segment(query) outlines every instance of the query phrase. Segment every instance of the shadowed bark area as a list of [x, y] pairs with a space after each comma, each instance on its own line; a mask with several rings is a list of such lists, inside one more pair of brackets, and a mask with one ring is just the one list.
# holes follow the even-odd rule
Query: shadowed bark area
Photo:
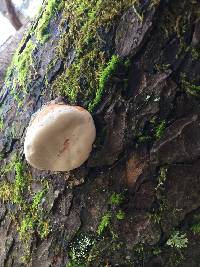
[[[91, 0], [75, 1], [46, 1], [40, 13], [23, 39], [8, 70], [0, 98], [1, 107], [0, 136], [0, 266], [5, 267], [31, 266], [36, 267], [112, 266], [157, 267], [183, 267], [200, 266], [200, 140], [200, 92], [200, 45], [199, 26], [200, 4], [196, 0], [130, 1], [97, 1]], [[61, 96], [70, 104], [75, 104], [90, 109], [97, 129], [97, 137], [90, 157], [81, 167], [68, 173], [62, 172], [55, 173], [39, 171], [29, 166], [24, 159], [23, 148], [24, 136], [32, 114], [44, 104]]]

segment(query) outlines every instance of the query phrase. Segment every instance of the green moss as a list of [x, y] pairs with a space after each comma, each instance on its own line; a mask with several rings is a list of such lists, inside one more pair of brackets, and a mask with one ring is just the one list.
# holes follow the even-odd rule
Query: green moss
[[185, 248], [187, 247], [188, 239], [186, 236], [186, 234], [182, 234], [178, 231], [177, 231], [173, 233], [167, 241], [166, 244], [171, 247], [174, 247], [180, 249]]
[[70, 259], [70, 263], [66, 266], [79, 267], [84, 267], [88, 266], [86, 263], [88, 259], [89, 254], [96, 241], [93, 237], [88, 234], [84, 234], [82, 233], [78, 235], [70, 245], [70, 253], [69, 251]]
[[155, 223], [159, 224], [161, 220], [161, 214], [158, 212], [153, 212], [155, 213], [150, 213], [149, 216], [150, 219]]
[[42, 15], [40, 19], [39, 20], [37, 27], [35, 31], [35, 34], [37, 41], [43, 44], [45, 42], [49, 39], [50, 35], [48, 31], [50, 22], [53, 17], [60, 11], [63, 6], [63, 2], [58, 0], [48, 0], [46, 6]]
[[151, 260], [152, 258], [161, 254], [162, 252], [161, 247], [158, 245], [151, 246], [147, 245], [145, 241], [141, 241], [135, 245], [134, 244], [133, 251], [133, 263], [135, 263], [129, 266], [148, 266], [148, 264]]
[[164, 184], [167, 178], [167, 168], [162, 167], [160, 170], [159, 175], [157, 179], [158, 182], [156, 188], [155, 187], [156, 191], [163, 190], [164, 188]]
[[[19, 86], [25, 93], [32, 73], [35, 71], [32, 57], [32, 53], [35, 48], [34, 37], [38, 42], [43, 43], [49, 39], [49, 26], [52, 19], [60, 12], [62, 12], [62, 17], [58, 26], [60, 33], [58, 44], [55, 50], [55, 57], [47, 69], [47, 74], [57, 60], [61, 60], [65, 61], [66, 54], [73, 50], [75, 51], [75, 58], [69, 68], [68, 63], [64, 66], [64, 71], [55, 79], [51, 85], [53, 90], [58, 93], [65, 95], [72, 104], [77, 103], [78, 99], [81, 99], [83, 106], [87, 107], [92, 112], [98, 105], [101, 101], [106, 88], [109, 89], [109, 82], [117, 70], [120, 63], [120, 59], [117, 55], [113, 55], [113, 51], [105, 50], [105, 41], [99, 32], [99, 29], [104, 29], [105, 33], [112, 29], [115, 24], [119, 19], [125, 10], [137, 2], [136, 0], [121, 0], [117, 1], [107, 0], [76, 0], [78, 1], [71, 0], [67, 1], [49, 0], [46, 4], [37, 24], [35, 23], [35, 30], [31, 29], [26, 37], [24, 37], [14, 57], [10, 68], [7, 73], [6, 83], [7, 87], [12, 87], [12, 94], [19, 106], [22, 106], [22, 97], [20, 94], [21, 90], [17, 90]], [[26, 42], [27, 36], [32, 38]], [[47, 76], [45, 84], [48, 85]], [[66, 31], [66, 24], [68, 27]]]
[[28, 183], [27, 178], [24, 173], [24, 168], [22, 162], [18, 161], [16, 162], [15, 163], [15, 180], [14, 184], [13, 193], [12, 201], [20, 206], [23, 205], [23, 194], [26, 189], [27, 189], [27, 185]]
[[191, 46], [189, 49], [189, 51], [193, 59], [194, 60], [198, 60], [200, 56], [200, 54], [199, 49], [195, 48]]
[[155, 257], [156, 256], [160, 255], [162, 251], [161, 248], [157, 247], [155, 247], [154, 249], [153, 247], [152, 253]]
[[6, 181], [4, 181], [0, 183], [0, 199], [4, 202], [10, 201], [13, 193], [13, 191], [12, 187], [10, 183]]
[[86, 107], [91, 111], [93, 111], [101, 101], [106, 87], [108, 87], [108, 83], [120, 63], [120, 58], [116, 55], [112, 55], [113, 51], [106, 52], [104, 48], [104, 41], [99, 34], [99, 29], [105, 29], [108, 33], [119, 18], [125, 9], [134, 4], [137, 1], [133, 0], [124, 1], [126, 0], [113, 1], [111, 0], [106, 1], [104, 0], [83, 0], [73, 1], [71, 0], [66, 2], [63, 12], [63, 18], [60, 24], [60, 29], [67, 21], [69, 26], [68, 31], [63, 34], [58, 45], [57, 54], [58, 58], [65, 57], [65, 52], [74, 47], [76, 54], [75, 59], [69, 68], [67, 64], [63, 73], [53, 82], [52, 86], [53, 90], [67, 96], [68, 100], [73, 104], [80, 98]]
[[200, 214], [197, 214], [193, 216], [192, 222], [192, 226], [190, 228], [194, 234], [200, 234]]
[[105, 213], [102, 217], [99, 225], [97, 231], [98, 235], [101, 235], [104, 231], [109, 225], [111, 222], [111, 214], [112, 213], [109, 212]]
[[125, 218], [125, 214], [124, 211], [120, 210], [116, 213], [116, 218], [119, 220], [123, 220]]
[[166, 121], [162, 120], [164, 121], [161, 121], [159, 125], [156, 127], [155, 131], [155, 135], [156, 139], [160, 139], [162, 136], [165, 130], [166, 126]]
[[41, 239], [45, 239], [49, 234], [51, 230], [50, 228], [49, 221], [47, 220], [43, 221], [45, 220], [41, 219], [38, 224], [38, 226], [37, 231]]
[[15, 154], [10, 158], [9, 163], [8, 163], [1, 167], [0, 175], [3, 176], [10, 172], [12, 172], [14, 170], [15, 164], [17, 161], [17, 157]]
[[22, 88], [26, 88], [26, 84], [27, 78], [30, 72], [30, 68], [32, 65], [33, 64], [31, 54], [35, 47], [35, 44], [30, 40], [29, 40], [26, 45], [26, 46], [22, 52], [20, 54], [19, 52], [15, 55], [14, 60], [14, 64], [18, 74], [17, 80], [16, 82], [20, 83], [18, 84], [24, 87]]
[[19, 226], [19, 230], [20, 238], [23, 240], [27, 241], [31, 239], [32, 236], [36, 231], [42, 240], [43, 239], [47, 237], [50, 231], [49, 222], [45, 218], [44, 210], [43, 209], [41, 205], [43, 199], [47, 191], [47, 187], [45, 187], [40, 191], [34, 194], [30, 203], [27, 202], [26, 199], [21, 196], [23, 204], [23, 208], [22, 209], [23, 213], [21, 218], [21, 222]]
[[1, 132], [4, 128], [4, 123], [2, 118], [0, 118], [0, 130]]
[[188, 81], [187, 77], [186, 79], [186, 74], [182, 73], [180, 77], [181, 86], [183, 89], [184, 90], [188, 93], [194, 96], [199, 96], [200, 94], [200, 85], [195, 85], [192, 81]]
[[34, 232], [35, 223], [31, 215], [32, 214], [27, 214], [21, 219], [20, 224], [18, 228], [19, 234], [21, 240], [27, 240], [27, 241], [31, 239], [31, 237]]
[[156, 63], [155, 68], [158, 72], [165, 72], [170, 69], [170, 64], [157, 64]]
[[33, 197], [31, 208], [33, 210], [38, 209], [39, 206], [46, 192], [46, 190], [42, 190], [42, 191], [37, 192]]
[[161, 167], [159, 171], [159, 174], [157, 178], [157, 185], [155, 188], [156, 195], [158, 204], [159, 204], [159, 207], [155, 208], [152, 213], [149, 214], [149, 216], [155, 223], [160, 224], [161, 220], [164, 219], [165, 219], [166, 214], [171, 216], [173, 213], [173, 217], [175, 217], [175, 212], [174, 214], [173, 208], [169, 208], [168, 202], [165, 195], [165, 183], [167, 179], [167, 173], [168, 169], [165, 167]]
[[113, 55], [109, 62], [108, 62], [106, 67], [105, 67], [100, 75], [98, 88], [97, 88], [95, 97], [93, 101], [89, 104], [88, 109], [91, 113], [95, 108], [99, 103], [100, 103], [104, 92], [106, 87], [107, 83], [111, 77], [116, 71], [121, 61], [119, 57], [120, 56]]
[[[20, 44], [16, 52], [13, 57], [12, 62], [6, 73], [5, 84], [6, 86], [12, 88], [11, 93], [14, 98], [19, 105], [20, 106], [22, 105], [22, 101], [19, 95], [22, 90], [25, 93], [27, 92], [27, 88], [28, 80], [29, 77], [31, 72], [31, 68], [33, 68], [32, 53], [35, 48], [35, 45], [30, 39], [27, 43], [25, 47], [22, 52], [20, 50], [24, 44], [25, 39], [23, 39]], [[20, 86], [21, 90], [17, 90]], [[11, 81], [10, 79], [12, 79], [12, 83]]]
[[[160, 121], [160, 119], [156, 117], [153, 117], [149, 119], [144, 126], [143, 129], [137, 129], [137, 130], [134, 134], [134, 135], [136, 139], [136, 146], [143, 144], [147, 145], [150, 144], [157, 139], [161, 138], [163, 134], [166, 127], [166, 123], [165, 120]], [[146, 101], [151, 101], [151, 100], [155, 101], [159, 101], [160, 99], [161, 98], [157, 98], [153, 99], [152, 96], [148, 95], [145, 98]]]
[[150, 142], [152, 139], [152, 137], [144, 134], [140, 133], [137, 138], [138, 138], [138, 143], [143, 144]]
[[[41, 204], [43, 199], [47, 192], [47, 184], [44, 184], [42, 190], [34, 194], [31, 191], [31, 177], [27, 172], [23, 163], [14, 155], [8, 164], [2, 168], [1, 173], [1, 179], [5, 179], [0, 183], [0, 198], [3, 202], [7, 203], [11, 203], [15, 206], [17, 213], [10, 212], [11, 218], [16, 222], [19, 235], [20, 239], [24, 244], [28, 244], [35, 233], [37, 232], [38, 236], [42, 239], [46, 238], [50, 231], [49, 223], [46, 217], [45, 212]], [[15, 178], [13, 182], [8, 182], [6, 179], [7, 175], [11, 174], [15, 174]], [[26, 251], [27, 255], [24, 255], [24, 259], [29, 258], [29, 252]]]
[[112, 205], [116, 205], [116, 206], [121, 204], [123, 202], [124, 198], [124, 196], [120, 193], [113, 193], [110, 198], [109, 201], [110, 204]]

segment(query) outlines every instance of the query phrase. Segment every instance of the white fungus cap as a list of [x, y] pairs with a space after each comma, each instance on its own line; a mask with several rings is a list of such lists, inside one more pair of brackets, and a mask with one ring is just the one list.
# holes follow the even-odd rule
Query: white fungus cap
[[88, 111], [80, 107], [61, 104], [54, 104], [50, 103], [33, 115], [26, 132], [24, 147], [24, 151], [26, 159], [32, 166], [40, 170], [63, 171], [68, 171], [76, 168], [83, 164], [87, 160], [92, 149], [92, 145], [96, 136], [96, 131], [93, 119]]

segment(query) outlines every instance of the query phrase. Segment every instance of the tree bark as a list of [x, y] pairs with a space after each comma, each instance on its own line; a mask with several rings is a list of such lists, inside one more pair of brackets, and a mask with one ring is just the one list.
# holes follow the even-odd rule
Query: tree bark
[[[55, 6], [46, 10], [46, 1], [41, 13], [24, 39], [9, 71], [0, 95], [1, 114], [0, 129], [0, 161], [1, 165], [0, 182], [0, 267], [18, 267], [22, 266], [45, 267], [85, 266], [90, 267], [109, 266], [132, 267], [183, 267], [200, 266], [200, 94], [200, 44], [199, 27], [200, 2], [195, 0], [127, 1], [121, 0], [83, 1], [67, 0], [60, 10]], [[99, 102], [91, 112], [94, 119], [97, 131], [96, 141], [88, 161], [79, 168], [67, 173], [54, 173], [38, 170], [28, 165], [24, 158], [23, 145], [26, 129], [33, 113], [61, 94], [67, 103], [88, 108], [97, 94]], [[98, 73], [98, 63], [102, 64]], [[98, 57], [93, 55], [100, 50]], [[51, 10], [57, 11], [49, 16]], [[99, 80], [96, 84], [93, 77]], [[130, 3], [120, 9], [125, 4]]]

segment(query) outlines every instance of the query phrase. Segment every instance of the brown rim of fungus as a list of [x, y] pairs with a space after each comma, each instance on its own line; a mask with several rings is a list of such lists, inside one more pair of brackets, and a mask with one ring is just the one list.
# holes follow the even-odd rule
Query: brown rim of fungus
[[82, 165], [87, 160], [92, 149], [92, 145], [95, 139], [96, 133], [94, 122], [91, 115], [88, 111], [81, 107], [62, 104], [49, 103], [41, 108], [39, 111], [33, 114], [26, 133], [24, 145], [24, 151], [27, 161], [34, 167], [42, 170], [61, 171], [68, 171], [76, 168]]

